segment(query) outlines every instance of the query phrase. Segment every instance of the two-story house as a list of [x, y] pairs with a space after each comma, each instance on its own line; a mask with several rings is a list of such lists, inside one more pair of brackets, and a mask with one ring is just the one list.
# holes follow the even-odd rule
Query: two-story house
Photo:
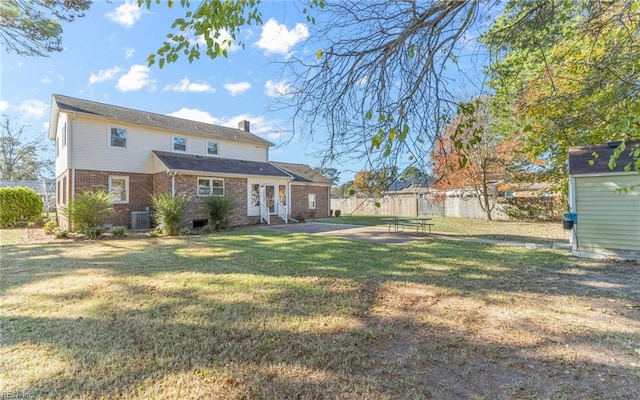
[[[56, 188], [58, 208], [64, 208], [79, 194], [86, 190], [106, 189], [111, 193], [114, 209], [108, 223], [144, 229], [145, 219], [136, 220], [152, 209], [152, 195], [166, 193], [186, 193], [190, 200], [180, 226], [192, 228], [205, 225], [207, 216], [203, 199], [209, 196], [231, 196], [236, 205], [231, 224], [238, 225], [273, 222], [301, 218], [326, 217], [329, 213], [330, 180], [316, 173], [307, 165], [269, 162], [269, 149], [273, 144], [251, 133], [249, 121], [241, 121], [238, 129], [220, 126], [54, 94], [52, 98], [49, 133], [49, 139], [55, 140], [56, 156]], [[59, 212], [59, 225], [64, 229], [69, 229], [69, 221]]]

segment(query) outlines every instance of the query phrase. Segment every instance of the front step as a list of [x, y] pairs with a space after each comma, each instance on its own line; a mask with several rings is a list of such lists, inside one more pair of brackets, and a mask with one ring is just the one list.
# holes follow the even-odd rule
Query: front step
[[280, 217], [276, 215], [271, 215], [270, 218], [270, 225], [280, 225], [285, 224], [285, 221]]

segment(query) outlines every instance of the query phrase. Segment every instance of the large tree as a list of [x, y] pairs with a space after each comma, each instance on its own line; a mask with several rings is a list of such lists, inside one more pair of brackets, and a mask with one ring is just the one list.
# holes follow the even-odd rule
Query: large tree
[[509, 138], [496, 133], [496, 127], [501, 123], [492, 117], [489, 105], [489, 99], [485, 98], [466, 105], [471, 108], [466, 115], [459, 115], [451, 124], [446, 127], [441, 136], [437, 141], [432, 154], [433, 166], [432, 171], [437, 179], [436, 188], [443, 190], [470, 188], [473, 192], [486, 216], [487, 220], [492, 220], [491, 214], [496, 203], [491, 201], [497, 194], [497, 185], [505, 181], [513, 179], [517, 169], [513, 167], [516, 160], [513, 153], [518, 145]]
[[[424, 165], [436, 138], [464, 107], [458, 107], [486, 90], [481, 73], [485, 59], [477, 56], [487, 47], [495, 58], [490, 68], [493, 88], [501, 99], [504, 112], [523, 116], [514, 120], [522, 132], [547, 132], [533, 141], [542, 150], [529, 153], [547, 158], [561, 174], [568, 146], [578, 142], [566, 139], [578, 134], [595, 143], [611, 135], [585, 136], [583, 131], [592, 129], [592, 110], [609, 132], [628, 129], [627, 137], [636, 135], [638, 69], [638, 0], [623, 0], [612, 2], [585, 0], [513, 0], [505, 4], [497, 1], [383, 0], [326, 2], [322, 0], [290, 3], [307, 15], [311, 32], [308, 47], [314, 51], [287, 60], [285, 76], [295, 78], [288, 95], [283, 97], [294, 110], [294, 131], [327, 136], [325, 163], [337, 158], [365, 160], [367, 170], [381, 170], [390, 164], [411, 161]], [[205, 0], [193, 4], [182, 0], [178, 4], [186, 10], [184, 17], [176, 19], [174, 30], [157, 52], [149, 57], [149, 63], [163, 65], [185, 56], [192, 62], [204, 52], [211, 58], [226, 56], [228, 47], [242, 42], [243, 27], [263, 23], [259, 0]], [[530, 114], [520, 114], [532, 101], [551, 109], [569, 111], [537, 118]], [[207, 41], [204, 48], [190, 38], [199, 34]], [[559, 84], [559, 74], [565, 74], [566, 93]], [[148, 6], [161, 0], [141, 0]], [[584, 84], [571, 85], [576, 78]]]
[[[640, 2], [636, 0], [609, 1], [512, 1], [507, 4], [503, 16], [498, 19], [484, 39], [495, 58], [490, 68], [491, 84], [501, 102], [501, 111], [512, 118], [521, 131], [523, 148], [529, 156], [545, 161], [545, 171], [549, 180], [562, 184], [567, 178], [566, 163], [570, 146], [628, 140], [640, 137], [640, 22]], [[640, 164], [636, 155], [636, 170], [640, 171]], [[520, 29], [512, 29], [516, 24]]]
[[0, 180], [17, 180], [34, 181], [44, 177], [51, 176], [52, 171], [53, 161], [44, 156], [47, 147], [42, 140], [32, 139], [25, 138], [25, 125], [15, 128], [11, 125], [10, 118], [4, 115], [0, 125], [1, 132], [0, 141]]
[[[307, 15], [311, 31], [309, 47], [318, 50], [305, 58], [291, 58], [286, 64], [286, 76], [295, 78], [288, 96], [284, 97], [293, 108], [297, 130], [327, 136], [326, 163], [337, 158], [365, 160], [367, 169], [380, 170], [397, 161], [416, 161], [424, 165], [432, 141], [447, 121], [442, 117], [455, 115], [457, 95], [447, 81], [455, 75], [446, 73], [456, 69], [461, 55], [471, 55], [466, 46], [466, 38], [493, 2], [467, 1], [400, 1], [390, 2], [386, 0], [325, 2], [321, 0], [291, 3]], [[177, 19], [174, 28], [157, 52], [149, 57], [149, 63], [163, 66], [183, 56], [193, 61], [204, 53], [213, 58], [227, 55], [226, 49], [233, 43], [242, 43], [242, 29], [246, 26], [263, 22], [259, 1], [247, 0], [228, 3], [222, 0], [205, 0], [194, 5], [182, 0], [179, 5], [186, 9], [185, 16]], [[208, 44], [203, 48], [189, 38], [193, 35], [202, 35]], [[143, 0], [148, 7], [154, 4], [154, 0]], [[464, 74], [457, 74], [458, 83], [464, 78]]]
[[354, 179], [354, 186], [358, 188], [359, 191], [371, 197], [377, 197], [382, 196], [383, 192], [387, 190], [390, 185], [397, 179], [397, 168], [391, 167], [375, 171], [367, 170], [362, 170], [356, 173]]
[[72, 22], [75, 18], [82, 17], [91, 4], [91, 0], [1, 0], [0, 5], [0, 41], [7, 52], [13, 52], [20, 55], [31, 56], [46, 56], [52, 52], [59, 52], [63, 51], [62, 42], [62, 27], [61, 22]]

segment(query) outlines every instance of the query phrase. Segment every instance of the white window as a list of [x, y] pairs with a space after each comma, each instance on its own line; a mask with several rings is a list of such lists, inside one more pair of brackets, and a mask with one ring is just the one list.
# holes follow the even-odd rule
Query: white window
[[207, 141], [206, 144], [206, 154], [209, 155], [218, 155], [218, 143], [213, 141]]
[[113, 203], [129, 203], [129, 198], [128, 196], [129, 192], [129, 176], [109, 176], [109, 191]]
[[197, 183], [197, 196], [224, 196], [224, 180], [219, 178], [198, 178]]
[[316, 204], [317, 206], [316, 199], [316, 194], [309, 194], [308, 197], [308, 205], [309, 209], [316, 209]]
[[186, 137], [177, 136], [173, 136], [173, 150], [175, 151], [186, 152], [187, 141]]
[[117, 127], [109, 127], [109, 147], [114, 148], [126, 148], [127, 134], [126, 129]]
[[256, 207], [260, 205], [260, 185], [258, 184], [252, 184], [251, 187], [251, 206], [252, 206]]

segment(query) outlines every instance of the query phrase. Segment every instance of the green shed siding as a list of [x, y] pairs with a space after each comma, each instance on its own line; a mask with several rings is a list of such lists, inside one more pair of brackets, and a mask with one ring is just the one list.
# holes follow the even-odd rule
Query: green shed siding
[[[574, 255], [600, 258], [607, 257], [640, 258], [640, 174], [632, 173], [624, 174], [607, 174], [591, 176], [587, 175], [574, 176], [574, 188], [575, 210], [578, 214], [578, 222], [575, 226], [575, 239], [573, 245]], [[620, 194], [620, 189], [629, 188], [635, 185], [635, 190]]]

